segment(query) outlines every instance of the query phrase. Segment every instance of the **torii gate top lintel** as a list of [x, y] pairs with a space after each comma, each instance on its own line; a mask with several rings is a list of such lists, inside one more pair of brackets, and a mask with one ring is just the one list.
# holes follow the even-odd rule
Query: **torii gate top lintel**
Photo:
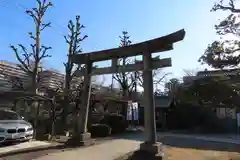
[[178, 31], [165, 36], [154, 39], [139, 43], [130, 45], [129, 46], [116, 48], [99, 51], [74, 55], [71, 57], [74, 64], [86, 64], [88, 60], [93, 61], [91, 62], [100, 61], [114, 59], [114, 58], [129, 57], [143, 54], [144, 53], [153, 53], [166, 51], [174, 49], [173, 48], [173, 43], [183, 40], [185, 36], [185, 32], [184, 29], [182, 29]]

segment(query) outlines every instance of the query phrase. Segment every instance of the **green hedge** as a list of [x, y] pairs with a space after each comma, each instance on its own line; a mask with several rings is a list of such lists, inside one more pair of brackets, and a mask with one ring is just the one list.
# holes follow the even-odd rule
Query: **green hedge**
[[121, 133], [125, 131], [128, 126], [128, 124], [124, 117], [124, 116], [116, 114], [108, 114], [106, 115], [105, 115], [103, 119], [99, 122], [102, 124], [107, 124], [110, 128], [111, 126], [112, 132], [112, 134]]
[[89, 130], [92, 136], [95, 137], [106, 137], [110, 135], [111, 133], [111, 129], [108, 125], [104, 124], [93, 124], [90, 128]]

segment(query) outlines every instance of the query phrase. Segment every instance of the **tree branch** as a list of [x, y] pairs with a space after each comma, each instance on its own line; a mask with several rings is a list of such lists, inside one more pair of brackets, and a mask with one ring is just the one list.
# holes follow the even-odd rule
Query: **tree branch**
[[158, 84], [162, 82], [167, 76], [171, 75], [171, 73], [164, 73], [164, 75], [159, 78], [155, 77], [158, 76], [159, 73], [154, 73], [156, 74], [153, 74], [154, 79], [153, 77], [154, 80], [153, 81], [154, 84]]
[[39, 58], [39, 60], [43, 60], [42, 59], [47, 57], [51, 57], [51, 55], [47, 54], [47, 51], [53, 48], [51, 47], [41, 46], [40, 52], [42, 52], [42, 53]]
[[41, 31], [42, 31], [47, 27], [51, 27], [51, 22], [50, 22], [46, 24], [42, 24], [42, 26], [40, 30]]
[[223, 10], [224, 11], [228, 10], [232, 12], [233, 13], [240, 13], [240, 9], [235, 8], [235, 0], [229, 0], [229, 5], [228, 6], [224, 6], [223, 3], [223, 1], [219, 1], [221, 2], [215, 4], [212, 9], [211, 11]]
[[[40, 46], [41, 42], [41, 33], [45, 28], [50, 26], [50, 23], [45, 24], [44, 22], [43, 24], [43, 19], [47, 9], [53, 4], [50, 2], [47, 3], [47, 0], [36, 0], [37, 4], [37, 7], [33, 8], [30, 10], [26, 10], [26, 12], [33, 20], [35, 24], [35, 33], [33, 33], [37, 35], [34, 36], [32, 32], [28, 32], [29, 37], [35, 41], [35, 43], [34, 44], [30, 44], [31, 50], [29, 53], [26, 48], [22, 45], [18, 45], [18, 46], [21, 50], [23, 53], [21, 56], [17, 48], [12, 45], [10, 46], [14, 52], [16, 56], [16, 57], [20, 64], [19, 67], [24, 71], [31, 75], [31, 82], [32, 86], [31, 87], [34, 92], [38, 89], [35, 87], [39, 84], [37, 84], [38, 73], [38, 69], [42, 59], [51, 56], [46, 53], [51, 47]], [[33, 62], [35, 64], [30, 64]]]
[[221, 42], [222, 41], [216, 41], [209, 45], [204, 54], [200, 57], [199, 62], [203, 63], [201, 64], [205, 64], [205, 63], [215, 68], [233, 67], [237, 66], [240, 62], [240, 55], [238, 54], [233, 54], [240, 51], [240, 42], [238, 41], [227, 41], [229, 40]]
[[[33, 18], [33, 20], [35, 24], [36, 25], [37, 25], [39, 20], [38, 19], [38, 18], [34, 13], [32, 10], [26, 10], [26, 13]], [[36, 8], [32, 8], [34, 9]], [[36, 10], [34, 10], [34, 11], [35, 11]]]
[[21, 78], [14, 75], [12, 75], [8, 73], [6, 73], [6, 68], [1, 68], [0, 73], [2, 75], [3, 75], [5, 80], [7, 80], [7, 82], [11, 83], [13, 91], [14, 90], [21, 90], [25, 91], [26, 89], [24, 87], [23, 82]]
[[[11, 47], [14, 52], [17, 59], [20, 63], [23, 70], [23, 71], [27, 72], [31, 72], [30, 68], [29, 67], [25, 62], [26, 61], [22, 60], [19, 54], [18, 50], [15, 46], [11, 45], [10, 44], [10, 49]], [[23, 51], [26, 51], [22, 45], [19, 45], [23, 47], [23, 49], [22, 47]]]
[[33, 36], [32, 32], [27, 33], [29, 34], [29, 37], [35, 41], [36, 41], [36, 37], [34, 36]]
[[[161, 67], [160, 69], [154, 70], [153, 71], [153, 84], [159, 84], [168, 76], [172, 74], [173, 73], [164, 73], [164, 75], [163, 75], [160, 77], [159, 77], [161, 73], [160, 74], [161, 70]], [[142, 71], [138, 71], [137, 74], [137, 79], [139, 83], [140, 86], [143, 87], [143, 73]]]

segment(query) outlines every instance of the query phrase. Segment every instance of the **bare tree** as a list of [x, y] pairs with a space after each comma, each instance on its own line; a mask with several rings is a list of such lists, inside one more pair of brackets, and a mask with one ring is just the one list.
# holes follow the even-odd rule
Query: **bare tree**
[[35, 93], [36, 93], [38, 89], [39, 73], [40, 64], [43, 59], [46, 58], [51, 57], [49, 56], [51, 55], [47, 54], [47, 51], [52, 48], [47, 46], [41, 45], [41, 39], [40, 39], [42, 31], [46, 28], [49, 27], [51, 23], [45, 23], [44, 20], [45, 13], [46, 13], [50, 6], [52, 6], [52, 3], [45, 0], [36, 0], [37, 2], [37, 7], [30, 10], [26, 10], [26, 12], [32, 19], [34, 23], [36, 30], [35, 28], [35, 33], [31, 32], [28, 33], [30, 38], [33, 40], [33, 43], [29, 45], [31, 49], [29, 50], [23, 45], [22, 44], [18, 44], [18, 46], [10, 45], [16, 56], [16, 57], [20, 64], [19, 67], [31, 77], [31, 91]]
[[47, 138], [51, 139], [55, 138], [56, 130], [55, 132], [55, 127], [56, 121], [58, 116], [62, 116], [61, 115], [57, 115], [56, 110], [57, 112], [57, 106], [56, 108], [57, 104], [56, 106], [57, 97], [61, 97], [61, 92], [63, 88], [63, 83], [60, 84], [57, 86], [59, 87], [53, 88], [46, 87], [45, 89], [46, 89], [45, 91], [47, 95], [48, 96], [44, 99], [47, 99], [50, 103], [50, 107], [48, 108], [49, 114], [51, 121], [52, 125], [51, 123], [51, 128], [50, 137]]
[[[132, 73], [120, 72], [122, 73], [117, 73], [113, 75], [113, 78], [119, 83], [122, 90], [122, 97], [124, 98], [130, 94], [131, 94], [134, 88], [134, 74]], [[124, 31], [122, 32], [123, 36], [119, 36], [120, 38], [120, 47], [123, 47], [131, 45], [130, 36], [128, 36], [128, 32], [126, 31]], [[133, 60], [129, 58], [122, 58], [118, 60], [118, 64], [119, 63], [124, 66], [128, 64], [134, 63], [133, 62]]]
[[[167, 77], [172, 74], [167, 72], [164, 72], [162, 68], [157, 68], [159, 69], [153, 70], [152, 76], [153, 74], [153, 84], [155, 87], [155, 91], [154, 91], [156, 95], [162, 94], [162, 92], [160, 88], [158, 87], [161, 86], [163, 87], [165, 82], [167, 81]], [[137, 84], [138, 86], [143, 88], [143, 71], [137, 71], [136, 74], [137, 75], [136, 78]], [[141, 59], [139, 62], [139, 60], [134, 63], [142, 63], [143, 65], [143, 61]], [[152, 59], [159, 59], [159, 56], [156, 57]]]
[[[65, 69], [65, 78], [64, 93], [63, 110], [62, 119], [64, 123], [65, 123], [67, 115], [66, 108], [68, 106], [69, 102], [69, 98], [71, 87], [71, 83], [73, 79], [75, 71], [83, 68], [85, 66], [78, 66], [76, 67], [72, 61], [71, 56], [82, 52], [82, 50], [80, 46], [80, 44], [86, 37], [87, 39], [87, 35], [83, 35], [85, 36], [81, 37], [81, 30], [86, 27], [80, 23], [80, 16], [78, 15], [76, 16], [76, 20], [74, 23], [71, 19], [68, 24], [69, 34], [68, 36], [64, 36], [65, 39], [67, 44], [68, 44], [68, 56], [67, 61], [68, 62], [64, 63]], [[80, 86], [75, 88], [77, 88], [77, 91], [81, 85], [79, 85]]]
[[169, 95], [174, 96], [172, 97], [176, 97], [178, 93], [179, 86], [181, 86], [181, 84], [180, 80], [176, 78], [173, 78], [169, 80], [165, 85], [165, 89], [167, 89]]
[[[165, 82], [167, 78], [171, 73], [167, 73], [163, 72], [161, 68], [159, 69], [153, 70], [153, 84], [156, 85], [162, 85], [160, 84]], [[137, 72], [137, 77], [138, 85], [141, 87], [143, 87], [143, 73], [144, 72], [141, 71]]]
[[183, 69], [184, 75], [185, 76], [196, 76], [198, 71], [200, 70], [197, 69]]
[[[122, 90], [122, 95], [123, 97], [130, 96], [132, 95], [130, 94], [137, 91], [137, 86], [143, 87], [143, 72], [141, 71], [135, 71], [137, 72], [129, 73], [116, 73], [113, 78], [119, 83]], [[165, 73], [160, 69], [158, 69], [153, 71], [153, 77], [154, 84], [158, 85], [165, 81], [168, 75], [170, 75], [170, 73]], [[124, 31], [122, 32], [123, 36], [120, 36], [121, 44], [120, 42], [120, 47], [124, 47], [129, 45], [131, 44], [130, 37], [129, 35], [128, 37], [128, 32]], [[124, 66], [125, 65], [136, 63], [142, 63], [142, 61], [135, 60], [132, 58], [123, 58], [119, 60], [119, 63]]]

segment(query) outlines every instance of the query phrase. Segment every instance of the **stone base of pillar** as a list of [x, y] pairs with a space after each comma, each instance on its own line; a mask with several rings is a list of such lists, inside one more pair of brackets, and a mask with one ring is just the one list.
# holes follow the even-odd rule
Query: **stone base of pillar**
[[67, 145], [74, 146], [86, 146], [93, 145], [95, 141], [95, 140], [91, 138], [91, 133], [87, 133], [89, 132], [81, 134], [80, 135], [76, 135], [74, 136], [69, 139], [68, 140], [66, 143]]
[[157, 142], [154, 144], [147, 142], [143, 142], [145, 143], [140, 144], [140, 151], [146, 152], [152, 155], [151, 157], [153, 156], [157, 159], [163, 158], [164, 154], [163, 148], [163, 144], [158, 142]]

